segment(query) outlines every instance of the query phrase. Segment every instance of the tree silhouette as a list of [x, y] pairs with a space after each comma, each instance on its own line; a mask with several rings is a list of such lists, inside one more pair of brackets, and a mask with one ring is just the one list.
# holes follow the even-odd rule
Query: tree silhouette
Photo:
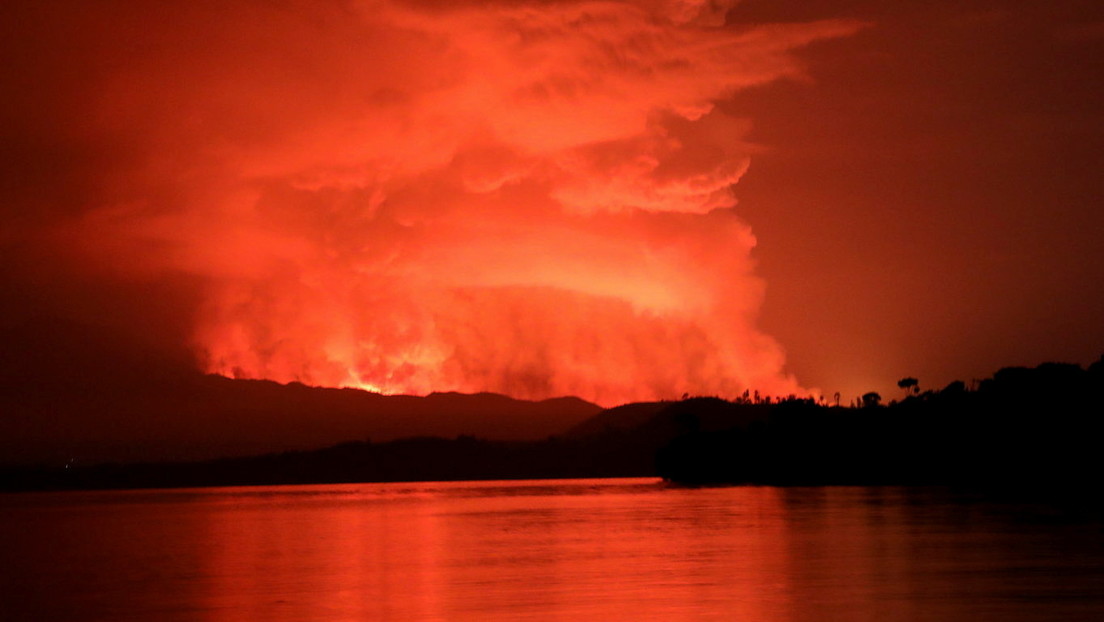
[[913, 377], [906, 377], [901, 379], [897, 382], [897, 386], [901, 388], [905, 391], [906, 397], [911, 393], [919, 393], [918, 383], [918, 379]]
[[876, 407], [880, 405], [881, 397], [879, 393], [872, 391], [867, 393], [862, 396], [862, 406], [867, 408], [872, 407]]

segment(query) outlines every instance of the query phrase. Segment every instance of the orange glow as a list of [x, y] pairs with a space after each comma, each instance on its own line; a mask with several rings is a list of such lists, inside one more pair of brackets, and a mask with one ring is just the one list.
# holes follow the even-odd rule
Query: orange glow
[[[288, 11], [264, 4], [236, 9], [180, 8], [172, 31], [161, 31], [139, 16], [106, 16], [99, 32], [125, 32], [144, 53], [95, 77], [95, 131], [117, 134], [125, 161], [102, 203], [70, 224], [87, 255], [125, 272], [174, 271], [202, 277], [207, 292], [194, 334], [198, 356], [207, 371], [230, 376], [404, 393], [495, 391], [529, 399], [571, 394], [606, 405], [689, 394], [737, 395], [749, 388], [776, 395], [803, 391], [785, 370], [782, 348], [755, 326], [765, 287], [754, 273], [754, 235], [735, 213], [732, 187], [749, 166], [748, 123], [717, 104], [741, 89], [802, 74], [792, 50], [819, 39], [849, 35], [861, 26], [843, 20], [746, 28], [726, 24], [718, 3], [690, 2], [570, 2], [533, 5], [458, 3], [431, 11], [404, 2], [306, 3]], [[79, 235], [91, 227], [100, 233], [94, 241]]]
[[[541, 481], [417, 483], [282, 489], [293, 491], [274, 503], [271, 489], [225, 489], [225, 501], [193, 519], [210, 547], [203, 547], [201, 583], [195, 597], [212, 622], [262, 618], [284, 620], [311, 618], [321, 611], [335, 619], [461, 620], [578, 619], [619, 621], [706, 619], [721, 611], [725, 620], [790, 620], [805, 604], [789, 598], [787, 507], [779, 490], [753, 487], [658, 494], [648, 480], [545, 480]], [[287, 593], [273, 594], [273, 584]]]

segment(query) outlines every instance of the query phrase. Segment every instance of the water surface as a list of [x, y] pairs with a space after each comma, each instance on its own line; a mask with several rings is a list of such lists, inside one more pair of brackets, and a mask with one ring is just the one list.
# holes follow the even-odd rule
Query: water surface
[[1075, 518], [1044, 506], [988, 502], [940, 489], [743, 487], [684, 489], [645, 479], [376, 484], [17, 494], [0, 496], [0, 618], [7, 620], [199, 620], [215, 622], [326, 620], [745, 620], [763, 621], [861, 620], [1002, 621], [1104, 619], [1104, 543], [1100, 522]]

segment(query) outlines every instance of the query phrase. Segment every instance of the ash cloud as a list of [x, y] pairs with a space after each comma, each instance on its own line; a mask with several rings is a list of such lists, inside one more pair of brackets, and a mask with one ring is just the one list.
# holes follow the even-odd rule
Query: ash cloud
[[782, 348], [754, 325], [764, 291], [750, 255], [756, 239], [736, 213], [733, 188], [749, 165], [748, 122], [717, 106], [744, 88], [804, 75], [795, 51], [817, 40], [850, 35], [862, 25], [845, 21], [742, 27], [728, 4], [683, 1], [492, 3], [367, 2], [205, 3], [153, 7], [146, 3], [32, 4], [4, 9], [24, 33], [8, 43], [5, 91], [15, 93], [4, 114], [5, 255], [38, 265], [39, 277], [20, 276], [57, 310], [80, 308], [63, 300], [67, 280], [187, 289], [173, 312], [136, 294], [113, 304], [120, 327], [155, 316], [174, 326], [149, 339], [189, 348], [202, 370], [231, 376], [395, 392], [496, 391], [527, 399], [572, 394], [604, 404], [696, 394], [735, 395], [749, 388], [780, 395], [802, 390], [784, 371]]

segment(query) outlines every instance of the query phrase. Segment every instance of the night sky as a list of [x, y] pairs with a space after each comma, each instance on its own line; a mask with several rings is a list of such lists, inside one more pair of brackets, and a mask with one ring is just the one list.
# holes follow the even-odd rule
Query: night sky
[[686, 2], [515, 2], [8, 2], [4, 6], [0, 171], [0, 278], [6, 409], [49, 423], [51, 392], [136, 394], [147, 384], [198, 372], [396, 393], [492, 391], [530, 400], [572, 394], [608, 407], [628, 401], [704, 395], [843, 393], [844, 402], [871, 388], [894, 397], [898, 377], [916, 376], [924, 389], [985, 376], [1004, 366], [1060, 361], [1088, 364], [1104, 352], [1104, 210], [1100, 210], [1104, 148], [1104, 8], [1093, 2], [954, 2], [794, 1]]
[[917, 376], [928, 389], [987, 376], [1000, 367], [1055, 361], [1089, 364], [1104, 352], [1104, 212], [1101, 208], [1104, 162], [1104, 9], [1093, 2], [878, 3], [874, 2], [747, 2], [733, 13], [763, 20], [807, 20], [829, 15], [858, 17], [873, 24], [855, 36], [820, 45], [803, 54], [812, 83], [781, 83], [739, 98], [738, 105], [756, 123], [752, 138], [765, 146], [736, 190], [742, 214], [759, 237], [759, 273], [769, 283], [760, 326], [786, 346], [788, 368], [806, 385], [848, 392], [870, 387], [899, 396], [893, 382], [905, 375]]

